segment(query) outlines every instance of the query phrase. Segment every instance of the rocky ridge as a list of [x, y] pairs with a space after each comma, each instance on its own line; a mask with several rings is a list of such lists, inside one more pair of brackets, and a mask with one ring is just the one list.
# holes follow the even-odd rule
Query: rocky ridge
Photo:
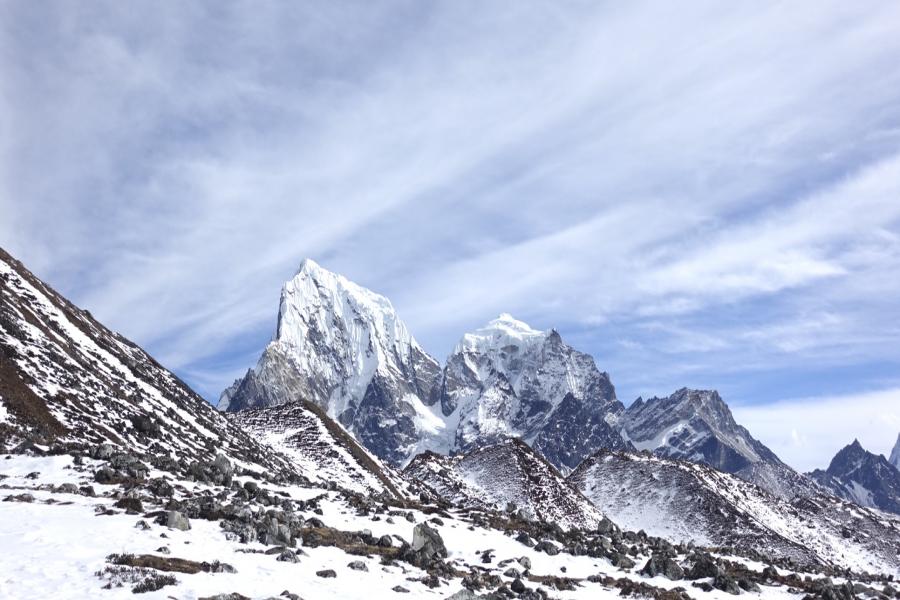
[[567, 480], [618, 524], [629, 529], [640, 529], [663, 538], [716, 547], [732, 547], [777, 557], [795, 564], [817, 563], [855, 569], [878, 568], [888, 571], [900, 568], [897, 550], [900, 543], [900, 519], [887, 517], [881, 513], [860, 508], [824, 493], [789, 501], [773, 495], [753, 484], [703, 464], [659, 457], [648, 452], [636, 453], [602, 451], [584, 462]]
[[775, 495], [787, 499], [797, 496], [814, 495], [821, 492], [814, 483], [785, 464], [766, 446], [751, 436], [747, 429], [737, 423], [726, 403], [716, 391], [682, 388], [668, 397], [645, 400], [639, 398], [627, 410], [620, 421], [623, 436], [638, 450], [648, 450], [659, 456], [706, 464], [721, 471], [734, 474], [763, 488]]
[[575, 489], [569, 485], [558, 471], [523, 441], [513, 438], [478, 448], [467, 453], [450, 457], [429, 452], [418, 455], [404, 470], [404, 475], [420, 482], [433, 489], [437, 496], [461, 507], [497, 510], [515, 514], [522, 519], [555, 523], [564, 528], [594, 528], [603, 518], [602, 513]]
[[832, 460], [827, 470], [815, 470], [808, 475], [835, 496], [851, 501], [863, 507], [877, 508], [900, 515], [900, 471], [883, 456], [874, 454], [865, 450], [858, 441], [854, 442], [839, 451]]

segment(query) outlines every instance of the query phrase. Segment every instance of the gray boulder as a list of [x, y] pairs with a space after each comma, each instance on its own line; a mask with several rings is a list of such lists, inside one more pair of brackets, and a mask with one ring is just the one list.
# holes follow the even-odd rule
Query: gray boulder
[[671, 580], [679, 580], [684, 578], [684, 570], [671, 557], [660, 555], [653, 555], [647, 562], [641, 570], [641, 574], [653, 577], [658, 576], [663, 576]]
[[412, 547], [413, 552], [429, 559], [435, 557], [446, 558], [448, 555], [445, 545], [439, 533], [424, 522], [414, 526], [413, 534]]
[[166, 526], [170, 528], [186, 531], [192, 529], [188, 518], [182, 513], [178, 511], [172, 510], [168, 512], [166, 519]]

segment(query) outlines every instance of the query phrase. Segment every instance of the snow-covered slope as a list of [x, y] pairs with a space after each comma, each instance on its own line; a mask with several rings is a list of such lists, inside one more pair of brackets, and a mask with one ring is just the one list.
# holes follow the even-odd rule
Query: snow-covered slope
[[769, 494], [755, 485], [701, 464], [662, 458], [648, 453], [601, 452], [586, 461], [567, 479], [615, 522], [627, 529], [642, 529], [651, 534], [677, 541], [689, 541], [708, 546], [727, 546], [755, 550], [774, 557], [790, 558], [800, 564], [816, 561], [852, 569], [877, 570], [894, 573], [900, 571], [900, 520], [823, 494], [787, 501]]
[[449, 457], [429, 452], [416, 456], [403, 473], [425, 484], [440, 496], [461, 507], [490, 507], [511, 512], [518, 512], [527, 519], [559, 524], [563, 528], [594, 528], [600, 521], [603, 515], [576, 490], [565, 482], [561, 474], [525, 443], [518, 439], [508, 439], [491, 445], [482, 447], [463, 455]]
[[832, 460], [827, 470], [816, 470], [808, 475], [836, 496], [855, 502], [861, 506], [875, 508], [900, 514], [900, 472], [881, 455], [876, 455], [865, 450], [858, 441], [858, 439], [838, 452]]
[[606, 524], [603, 530], [564, 530], [500, 515], [368, 501], [365, 497], [319, 487], [279, 486], [251, 474], [239, 477], [232, 487], [179, 479], [157, 473], [146, 482], [97, 486], [92, 480], [98, 461], [64, 455], [42, 457], [15, 455], [3, 462], [3, 501], [0, 511], [0, 547], [11, 549], [0, 563], [0, 598], [62, 600], [92, 598], [165, 600], [169, 598], [269, 599], [274, 598], [337, 598], [348, 600], [419, 598], [465, 600], [520, 597], [565, 600], [588, 600], [639, 597], [683, 600], [685, 588], [695, 600], [724, 600], [747, 588], [749, 596], [775, 600], [804, 597], [849, 598], [844, 577], [850, 578], [849, 593], [868, 599], [895, 597], [900, 592], [895, 581], [829, 570], [804, 570], [782, 564], [773, 567], [768, 556], [747, 557], [728, 552], [676, 545]]
[[187, 461], [210, 460], [219, 452], [241, 465], [274, 473], [288, 473], [292, 470], [283, 457], [261, 445], [225, 418], [140, 348], [97, 322], [88, 312], [80, 310], [34, 276], [21, 264], [0, 248], [0, 408], [0, 448], [29, 445], [110, 443], [133, 452], [151, 451]]
[[770, 449], [752, 437], [745, 428], [736, 423], [729, 408], [716, 391], [683, 388], [664, 398], [639, 399], [628, 408], [621, 419], [622, 433], [638, 450], [649, 450], [661, 456], [707, 464], [721, 471], [738, 475], [783, 498], [789, 499], [797, 495], [810, 495], [819, 492], [815, 484], [783, 463]]
[[511, 436], [520, 437], [542, 453], [552, 464], [567, 470], [573, 468], [587, 456], [600, 448], [623, 448], [627, 447], [614, 424], [625, 409], [617, 399], [608, 375], [598, 370], [592, 357], [575, 350], [564, 342], [556, 330], [538, 331], [504, 313], [481, 329], [464, 335], [445, 366], [441, 410], [448, 424], [448, 447], [464, 451]]
[[271, 406], [301, 400], [312, 401], [349, 431], [374, 454], [392, 464], [400, 464], [423, 447], [423, 441], [442, 433], [443, 422], [428, 408], [437, 402], [441, 376], [439, 364], [418, 345], [387, 299], [324, 269], [307, 258], [294, 278], [282, 288], [276, 334], [253, 369], [222, 394], [218, 408], [231, 411], [252, 407]]
[[363, 448], [342, 428], [334, 422], [316, 405], [305, 401], [240, 411], [228, 415], [234, 422], [263, 442], [289, 457], [298, 471], [310, 481], [325, 487], [331, 485], [363, 494], [388, 495], [397, 498], [407, 497], [406, 483], [400, 476]]

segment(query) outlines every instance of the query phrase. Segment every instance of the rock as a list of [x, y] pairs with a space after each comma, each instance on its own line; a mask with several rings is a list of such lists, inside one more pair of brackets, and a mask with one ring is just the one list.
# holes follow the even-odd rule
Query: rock
[[516, 579], [520, 577], [521, 573], [516, 569], [511, 567], [506, 570], [503, 574], [504, 576], [509, 578]]
[[696, 580], [696, 579], [713, 578], [719, 575], [721, 571], [712, 556], [706, 553], [698, 553], [693, 554], [693, 565], [686, 575], [687, 579]]
[[324, 578], [335, 578], [337, 575], [335, 571], [331, 569], [321, 570], [316, 572], [316, 576]]
[[626, 555], [619, 553], [614, 553], [611, 559], [612, 564], [620, 569], [625, 570], [632, 569], [636, 565], [635, 561], [630, 558]]
[[347, 566], [351, 569], [358, 571], [368, 571], [368, 568], [365, 562], [358, 560], [350, 562]]
[[125, 509], [129, 513], [134, 514], [143, 512], [143, 504], [139, 498], [131, 497], [120, 498], [115, 504], [115, 507]]
[[154, 495], [158, 497], [169, 497], [173, 495], [174, 491], [173, 487], [163, 478], [153, 478], [147, 482], [147, 489]]
[[655, 554], [647, 562], [639, 573], [652, 577], [659, 576], [663, 576], [671, 580], [676, 580], [683, 579], [684, 575], [683, 569], [671, 557]]
[[24, 493], [22, 494], [14, 495], [10, 495], [4, 498], [4, 502], [13, 502], [34, 503], [34, 496], [28, 493]]
[[184, 531], [190, 530], [191, 528], [189, 520], [183, 513], [171, 509], [167, 514], [165, 523], [167, 527]]
[[525, 592], [527, 588], [520, 578], [516, 578], [510, 585], [510, 589], [517, 594], [521, 594]]
[[530, 558], [526, 556], [523, 556], [518, 559], [518, 562], [524, 569], [529, 570], [532, 568], [532, 564]]
[[463, 589], [447, 597], [445, 600], [477, 600], [478, 597], [471, 590]]
[[116, 447], [110, 444], [102, 444], [93, 448], [92, 447], [91, 455], [94, 459], [107, 460], [113, 456], [116, 451]]
[[159, 424], [148, 416], [144, 415], [136, 415], [131, 418], [131, 423], [136, 431], [149, 437], [158, 437], [161, 432]]
[[516, 537], [516, 541], [525, 545], [532, 548], [535, 544], [534, 542], [528, 534], [524, 532], [520, 532]]
[[378, 546], [383, 547], [393, 547], [393, 538], [389, 535], [384, 535], [379, 538], [378, 542]]
[[276, 560], [282, 562], [298, 563], [299, 561], [297, 554], [290, 550], [285, 550], [280, 553]]
[[606, 535], [615, 530], [616, 528], [615, 524], [612, 521], [605, 517], [603, 517], [599, 523], [597, 527], [597, 532], [601, 534]]
[[409, 590], [399, 585], [392, 587], [393, 592], [404, 593], [409, 593]]
[[446, 558], [448, 554], [442, 538], [438, 532], [425, 523], [420, 523], [414, 527], [413, 533], [412, 548], [413, 552], [427, 559], [430, 559], [435, 557]]
[[147, 522], [143, 520], [139, 520], [135, 525], [135, 528], [145, 531], [151, 529], [151, 527]]
[[79, 488], [75, 484], [71, 483], [63, 483], [56, 488], [56, 492], [60, 493], [79, 494]]
[[536, 544], [534, 547], [535, 551], [544, 552], [549, 555], [553, 556], [559, 554], [559, 548], [552, 542], [548, 540], [544, 540]]
[[737, 595], [741, 593], [741, 589], [734, 578], [726, 574], [720, 574], [715, 577], [712, 582], [713, 587], [730, 594]]

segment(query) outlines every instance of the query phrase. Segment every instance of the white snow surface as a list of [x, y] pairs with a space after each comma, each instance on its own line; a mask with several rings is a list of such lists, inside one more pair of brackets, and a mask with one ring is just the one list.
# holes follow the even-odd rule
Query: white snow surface
[[[225, 593], [239, 593], [253, 599], [278, 597], [285, 589], [308, 598], [339, 598], [349, 600], [376, 600], [402, 597], [443, 599], [462, 589], [461, 579], [450, 579], [435, 590], [414, 579], [426, 574], [404, 562], [385, 567], [377, 556], [351, 555], [336, 547], [303, 547], [299, 563], [280, 562], [260, 543], [243, 544], [227, 540], [217, 522], [191, 518], [189, 532], [171, 529], [146, 519], [148, 531], [134, 526], [142, 517], [114, 509], [116, 486], [99, 486], [97, 498], [50, 491], [49, 485], [90, 483], [91, 460], [84, 471], [75, 469], [70, 456], [44, 457], [14, 456], [0, 464], [5, 494], [31, 493], [35, 501], [0, 503], [0, 547], [11, 549], [0, 563], [0, 598], [59, 600], [90, 598], [135, 599], [129, 585], [101, 589], [110, 579], [96, 575], [107, 567], [107, 555], [125, 553], [180, 558], [199, 562], [219, 560], [234, 567], [237, 573], [173, 573], [178, 583], [138, 596], [150, 600], [178, 599], [189, 600]], [[533, 576], [565, 576], [580, 580], [573, 591], [550, 590], [552, 597], [562, 600], [590, 600], [598, 598], [619, 598], [619, 590], [585, 580], [592, 575], [623, 577], [670, 590], [685, 583], [616, 569], [606, 560], [563, 553], [551, 556], [520, 543], [504, 531], [477, 526], [457, 510], [443, 516], [442, 523], [428, 522], [442, 537], [449, 551], [448, 561], [456, 568], [468, 570], [470, 564], [498, 576], [508, 584], [513, 580], [502, 574], [521, 557], [529, 559]], [[271, 490], [299, 500], [320, 497], [321, 514], [307, 513], [306, 518], [319, 517], [328, 526], [347, 531], [369, 530], [375, 536], [389, 535], [410, 542], [414, 524], [398, 516], [391, 521], [358, 515], [339, 493], [316, 488], [270, 486]], [[194, 494], [220, 491], [194, 482], [174, 480], [177, 496], [183, 489]], [[725, 592], [691, 589], [692, 597], [705, 600], [730, 600]], [[763, 598], [778, 600], [791, 598], [784, 587], [764, 587]], [[417, 510], [407, 510], [416, 524], [429, 520], [430, 516]], [[315, 574], [322, 569], [335, 569], [337, 577], [325, 579]], [[348, 569], [350, 561], [363, 561], [368, 571]], [[491, 549], [495, 559], [489, 564], [482, 563], [482, 552]], [[411, 593], [399, 594], [392, 589], [400, 584]], [[759, 572], [763, 566], [737, 558]], [[35, 480], [25, 476], [32, 472], [40, 473]], [[169, 549], [169, 554], [160, 553], [161, 546]]]

